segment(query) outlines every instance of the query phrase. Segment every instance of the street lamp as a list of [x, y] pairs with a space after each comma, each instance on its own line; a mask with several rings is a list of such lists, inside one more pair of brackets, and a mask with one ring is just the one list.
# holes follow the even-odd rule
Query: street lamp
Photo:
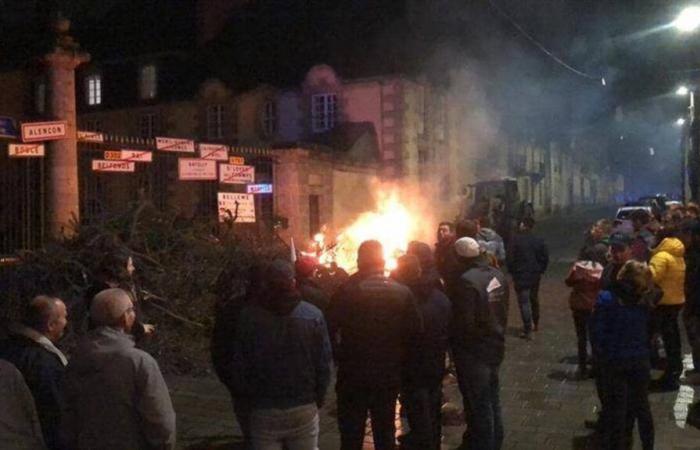
[[691, 32], [696, 30], [700, 25], [700, 7], [692, 6], [684, 9], [679, 15], [673, 23], [673, 26], [678, 30], [682, 32]]
[[681, 126], [685, 125], [686, 121], [686, 119], [681, 117], [682, 118], [678, 118], [675, 123], [677, 126]]
[[681, 96], [686, 96], [688, 95], [690, 91], [689, 91], [688, 87], [684, 86], [680, 86], [676, 91], [676, 95]]

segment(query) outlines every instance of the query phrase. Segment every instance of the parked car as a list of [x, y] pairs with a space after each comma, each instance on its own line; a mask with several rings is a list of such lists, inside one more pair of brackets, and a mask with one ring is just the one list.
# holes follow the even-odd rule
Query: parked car
[[652, 206], [624, 206], [619, 208], [618, 209], [616, 215], [616, 220], [629, 220], [630, 216], [634, 211], [639, 210], [643, 210], [651, 216], [652, 214]]

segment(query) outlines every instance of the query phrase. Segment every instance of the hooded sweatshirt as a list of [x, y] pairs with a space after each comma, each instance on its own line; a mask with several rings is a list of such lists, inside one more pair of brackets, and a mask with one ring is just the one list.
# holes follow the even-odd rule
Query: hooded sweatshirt
[[99, 449], [103, 450], [174, 449], [176, 436], [175, 415], [168, 390], [156, 361], [147, 353], [136, 348], [132, 336], [111, 327], [98, 327], [90, 332], [81, 340], [67, 368], [64, 383], [65, 404], [62, 426], [67, 447], [76, 450]]
[[663, 297], [658, 305], [682, 305], [685, 301], [684, 289], [685, 269], [686, 269], [684, 257], [685, 251], [684, 244], [677, 238], [669, 237], [662, 240], [660, 244], [652, 251], [652, 256], [649, 264], [653, 277], [654, 281], [663, 291]]

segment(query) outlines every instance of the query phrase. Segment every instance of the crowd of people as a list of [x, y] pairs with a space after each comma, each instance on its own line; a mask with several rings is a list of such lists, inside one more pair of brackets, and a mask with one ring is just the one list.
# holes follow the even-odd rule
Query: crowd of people
[[[234, 411], [248, 448], [259, 450], [316, 450], [320, 432], [319, 409], [323, 406], [334, 375], [340, 450], [362, 450], [369, 416], [375, 449], [437, 450], [441, 448], [443, 383], [449, 369], [454, 372], [462, 398], [466, 426], [461, 449], [496, 450], [502, 447], [504, 432], [501, 416], [499, 369], [504, 359], [511, 279], [522, 321], [520, 337], [528, 342], [541, 329], [538, 290], [549, 262], [547, 246], [533, 232], [535, 220], [525, 216], [506, 243], [483, 219], [440, 223], [435, 247], [413, 240], [393, 271], [388, 272], [381, 242], [363, 241], [357, 252], [357, 272], [350, 276], [337, 266], [325, 268], [309, 257], [264, 261], [252, 267], [244, 293], [220, 299], [212, 339], [212, 359], [217, 375], [230, 392]], [[649, 390], [677, 390], [683, 369], [678, 318], [681, 313], [692, 349], [694, 366], [700, 368], [700, 306], [696, 285], [700, 279], [700, 226], [695, 208], [671, 209], [658, 218], [637, 210], [629, 222], [600, 220], [591, 227], [582, 248], [565, 281], [572, 288], [569, 300], [578, 344], [578, 378], [594, 377], [602, 409], [595, 427], [604, 449], [628, 448], [636, 422], [644, 449], [653, 449], [654, 429], [648, 398]], [[152, 325], [142, 323], [134, 291], [116, 281], [124, 274], [105, 271], [86, 300], [90, 323], [69, 360], [56, 346], [69, 322], [63, 301], [43, 294], [29, 301], [22, 322], [8, 327], [8, 336], [0, 341], [0, 385], [4, 406], [0, 411], [0, 447], [36, 449], [166, 449], [175, 447], [175, 415], [168, 389], [155, 359], [136, 345], [155, 331]], [[407, 431], [396, 439], [395, 416], [398, 403], [408, 424]], [[685, 371], [686, 382], [700, 382], [700, 370]], [[663, 368], [663, 376], [651, 381], [651, 367]]]

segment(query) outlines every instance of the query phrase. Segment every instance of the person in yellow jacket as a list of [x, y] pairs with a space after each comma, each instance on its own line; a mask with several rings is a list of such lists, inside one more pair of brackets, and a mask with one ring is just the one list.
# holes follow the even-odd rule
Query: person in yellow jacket
[[653, 250], [649, 265], [652, 273], [654, 282], [663, 290], [663, 295], [656, 308], [655, 314], [656, 318], [655, 322], [662, 336], [667, 356], [668, 363], [665, 372], [661, 378], [652, 383], [652, 389], [659, 391], [673, 391], [679, 389], [679, 379], [683, 369], [681, 350], [681, 340], [678, 319], [679, 314], [685, 302], [684, 288], [685, 266], [684, 256], [685, 252], [685, 247], [674, 231], [666, 228], [663, 232], [665, 236]]

